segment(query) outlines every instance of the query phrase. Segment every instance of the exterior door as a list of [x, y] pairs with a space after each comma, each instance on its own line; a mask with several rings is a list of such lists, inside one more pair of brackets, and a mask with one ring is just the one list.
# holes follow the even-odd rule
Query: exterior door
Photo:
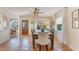
[[56, 25], [55, 32], [56, 30], [56, 35], [59, 41], [61, 41], [63, 44], [64, 40], [64, 36], [63, 27], [63, 17], [61, 16], [57, 18], [56, 19]]
[[22, 35], [28, 35], [28, 20], [22, 20]]

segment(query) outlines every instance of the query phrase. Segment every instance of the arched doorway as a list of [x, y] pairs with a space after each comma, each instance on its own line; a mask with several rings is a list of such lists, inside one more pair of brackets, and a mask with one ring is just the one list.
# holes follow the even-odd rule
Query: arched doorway
[[11, 35], [16, 35], [14, 36], [18, 35], [18, 23], [17, 19], [13, 18], [14, 19], [11, 19], [10, 23]]

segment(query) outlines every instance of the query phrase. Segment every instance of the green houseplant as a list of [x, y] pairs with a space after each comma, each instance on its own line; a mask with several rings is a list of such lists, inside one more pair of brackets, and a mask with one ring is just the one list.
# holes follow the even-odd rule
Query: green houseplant
[[40, 27], [42, 31], [43, 32], [47, 27], [47, 25], [45, 24], [41, 24]]

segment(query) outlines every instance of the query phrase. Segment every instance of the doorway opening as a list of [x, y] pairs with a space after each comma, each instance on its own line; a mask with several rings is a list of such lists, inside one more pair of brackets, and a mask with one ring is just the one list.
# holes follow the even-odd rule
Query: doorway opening
[[55, 30], [56, 36], [61, 43], [64, 43], [64, 38], [63, 25], [63, 18], [64, 17], [60, 16], [56, 18]]
[[22, 35], [28, 35], [28, 29], [29, 23], [28, 22], [30, 21], [26, 20], [22, 20]]
[[12, 36], [17, 36], [18, 34], [18, 25], [19, 27], [17, 19], [11, 19], [10, 24], [10, 29], [11, 33], [10, 31], [11, 35]]

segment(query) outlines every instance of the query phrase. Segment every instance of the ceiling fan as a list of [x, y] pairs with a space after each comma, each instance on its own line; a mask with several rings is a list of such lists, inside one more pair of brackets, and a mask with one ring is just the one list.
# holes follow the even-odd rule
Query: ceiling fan
[[39, 8], [35, 8], [32, 10], [31, 11], [34, 16], [38, 16], [40, 14], [45, 12], [41, 12]]

